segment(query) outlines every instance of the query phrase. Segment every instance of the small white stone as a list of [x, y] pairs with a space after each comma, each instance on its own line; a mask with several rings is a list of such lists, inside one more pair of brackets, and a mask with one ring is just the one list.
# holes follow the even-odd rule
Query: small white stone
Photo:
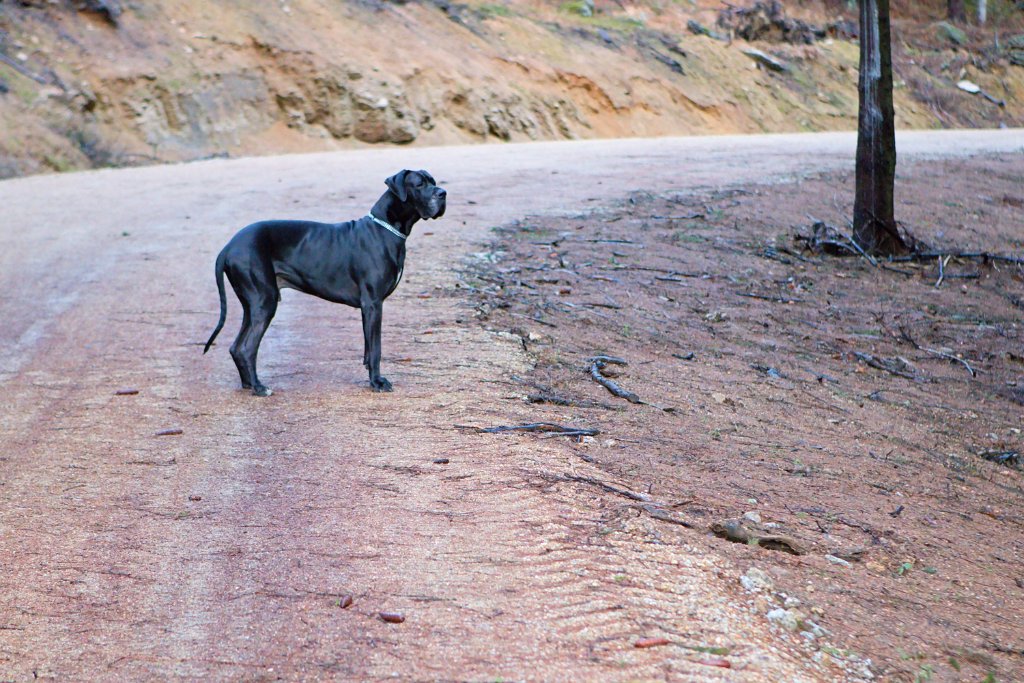
[[740, 577], [740, 581], [744, 588], [751, 592], [770, 592], [774, 586], [772, 579], [767, 573], [760, 569], [753, 567]]
[[792, 611], [781, 608], [777, 608], [770, 611], [766, 614], [768, 620], [790, 631], [794, 631], [798, 630], [800, 626], [798, 616]]
[[816, 623], [810, 620], [805, 620], [804, 623], [805, 628], [806, 628], [817, 637], [822, 637], [830, 635], [829, 631], [822, 627]]
[[756, 524], [761, 524], [762, 520], [760, 513], [756, 511], [748, 511], [743, 514], [743, 518]]

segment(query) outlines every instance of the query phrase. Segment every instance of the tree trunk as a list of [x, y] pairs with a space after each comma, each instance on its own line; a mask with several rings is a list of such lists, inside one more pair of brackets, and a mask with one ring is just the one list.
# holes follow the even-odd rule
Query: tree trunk
[[896, 162], [889, 7], [889, 0], [860, 0], [860, 29], [859, 122], [856, 167], [856, 180], [853, 239], [868, 253], [886, 255], [904, 253], [908, 250], [898, 231], [895, 221], [893, 199]]
[[978, 24], [981, 26], [985, 25], [987, 18], [987, 4], [986, 0], [978, 0], [977, 7], [977, 14]]
[[948, 0], [948, 9], [947, 16], [950, 21], [965, 23], [966, 21], [966, 12], [964, 0]]

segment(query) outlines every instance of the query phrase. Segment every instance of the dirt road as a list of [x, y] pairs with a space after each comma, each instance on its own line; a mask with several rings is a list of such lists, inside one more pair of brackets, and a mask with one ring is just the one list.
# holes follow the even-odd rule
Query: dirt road
[[[431, 149], [396, 149], [241, 160], [21, 179], [0, 183], [0, 278], [0, 385], [0, 680], [378, 680], [828, 680], [840, 677], [748, 609], [735, 566], [688, 549], [685, 532], [639, 519], [634, 528], [607, 532], [594, 512], [599, 490], [551, 485], [552, 476], [587, 471], [546, 439], [471, 434], [454, 426], [510, 424], [530, 416], [508, 379], [528, 366], [518, 340], [481, 329], [458, 294], [456, 271], [487, 235], [488, 228], [532, 213], [572, 214], [622, 198], [632, 191], [715, 187], [835, 168], [852, 160], [853, 136], [831, 135], [620, 141]], [[288, 291], [261, 351], [261, 374], [276, 394], [261, 400], [241, 391], [226, 348], [240, 317], [233, 301], [223, 342], [205, 357], [199, 352], [217, 317], [212, 258], [233, 231], [253, 220], [280, 216], [336, 221], [361, 215], [383, 189], [383, 178], [401, 167], [428, 168], [449, 190], [448, 216], [418, 226], [412, 239], [404, 283], [385, 308], [383, 370], [396, 386], [394, 394], [373, 395], [366, 385], [357, 312]], [[904, 155], [946, 155], [1022, 148], [1024, 132], [907, 134], [900, 143]], [[637, 639], [664, 634], [691, 647], [634, 648]], [[729, 670], [717, 658], [694, 648], [728, 648]], [[382, 622], [380, 611], [403, 612], [401, 625]]]

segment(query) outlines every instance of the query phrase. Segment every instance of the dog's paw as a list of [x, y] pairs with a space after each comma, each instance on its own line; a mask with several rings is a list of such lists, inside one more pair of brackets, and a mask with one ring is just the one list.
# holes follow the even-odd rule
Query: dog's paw
[[383, 377], [380, 377], [375, 380], [371, 380], [370, 384], [373, 391], [378, 392], [393, 392], [393, 387], [389, 380]]
[[270, 396], [273, 394], [272, 390], [267, 387], [263, 385], [258, 385], [253, 388], [253, 394], [257, 396], [266, 397]]

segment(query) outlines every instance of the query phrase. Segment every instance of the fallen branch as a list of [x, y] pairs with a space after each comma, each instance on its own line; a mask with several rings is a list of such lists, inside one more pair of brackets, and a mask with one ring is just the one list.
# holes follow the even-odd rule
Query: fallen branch
[[624, 366], [628, 365], [628, 362], [622, 358], [603, 355], [599, 355], [588, 358], [588, 361], [595, 362], [599, 362], [605, 364], [612, 364]]
[[716, 523], [711, 526], [712, 532], [719, 537], [733, 542], [754, 545], [774, 550], [780, 550], [795, 555], [804, 555], [808, 551], [795, 540], [785, 536], [765, 533], [750, 527], [742, 519], [733, 519], [720, 523]]
[[615, 396], [626, 400], [635, 404], [639, 404], [643, 403], [637, 394], [624, 389], [615, 382], [602, 374], [602, 370], [607, 363], [623, 365], [628, 364], [622, 359], [603, 356], [599, 356], [591, 359], [590, 374], [593, 379], [604, 387]]
[[50, 81], [34, 73], [26, 68], [17, 61], [0, 52], [0, 62], [3, 62], [22, 75], [40, 84], [46, 84]]
[[637, 507], [647, 513], [652, 517], [658, 520], [682, 526], [688, 528], [696, 528], [694, 525], [673, 515], [665, 510], [652, 504], [645, 504]]
[[702, 218], [706, 217], [704, 213], [691, 213], [693, 214], [669, 216], [657, 215], [652, 215], [651, 218], [655, 220], [685, 220]]
[[[913, 380], [918, 380], [917, 375], [905, 371], [897, 368], [893, 360], [882, 360], [875, 357], [870, 354], [859, 352], [853, 352], [857, 358], [871, 367], [882, 370], [897, 376]], [[899, 359], [904, 367], [909, 367], [909, 363], [901, 359]]]
[[608, 492], [636, 501], [644, 503], [653, 503], [652, 499], [649, 495], [635, 492], [625, 489], [617, 487], [601, 480], [581, 475], [571, 474], [564, 474], [559, 478], [563, 481], [569, 481], [588, 484], [602, 489]]
[[485, 428], [467, 425], [455, 425], [456, 428], [473, 430], [479, 433], [531, 432], [539, 432], [550, 433], [562, 436], [594, 436], [600, 433], [598, 429], [561, 426], [553, 423], [530, 423], [521, 425], [504, 425]]
[[962, 364], [972, 377], [977, 377], [977, 371], [965, 360], [951, 354], [934, 349], [923, 347], [917, 347], [921, 350], [946, 359]]
[[779, 296], [771, 296], [758, 294], [750, 292], [735, 292], [733, 293], [739, 296], [757, 299], [779, 303], [785, 303], [802, 302], [802, 299], [796, 298], [787, 298]]
[[1021, 464], [1020, 452], [1011, 450], [1002, 451], [994, 450], [987, 450], [980, 453], [979, 456], [986, 460], [1002, 465], [1019, 467]]
[[962, 364], [973, 377], [977, 377], [977, 371], [965, 360], [946, 352], [921, 346], [907, 331], [901, 324], [899, 338], [913, 346], [915, 349], [929, 353]]
[[995, 261], [1024, 265], [1024, 258], [985, 252], [956, 252], [927, 251], [923, 252], [915, 252], [908, 255], [889, 257], [888, 262], [926, 262], [941, 258], [946, 259], [952, 258], [963, 259], [977, 259], [984, 262]]
[[822, 251], [831, 255], [840, 256], [846, 254], [859, 255], [868, 261], [873, 267], [879, 267], [878, 261], [862, 249], [853, 238], [841, 232], [836, 228], [816, 219], [812, 216], [807, 216], [814, 222], [811, 227], [813, 233], [809, 236], [796, 235], [795, 240], [804, 242], [807, 249], [813, 252]]
[[546, 392], [542, 393], [528, 394], [527, 399], [530, 403], [541, 404], [549, 404], [569, 407], [592, 408], [599, 408], [609, 410], [621, 410], [621, 408], [601, 402], [585, 400], [580, 400]]

